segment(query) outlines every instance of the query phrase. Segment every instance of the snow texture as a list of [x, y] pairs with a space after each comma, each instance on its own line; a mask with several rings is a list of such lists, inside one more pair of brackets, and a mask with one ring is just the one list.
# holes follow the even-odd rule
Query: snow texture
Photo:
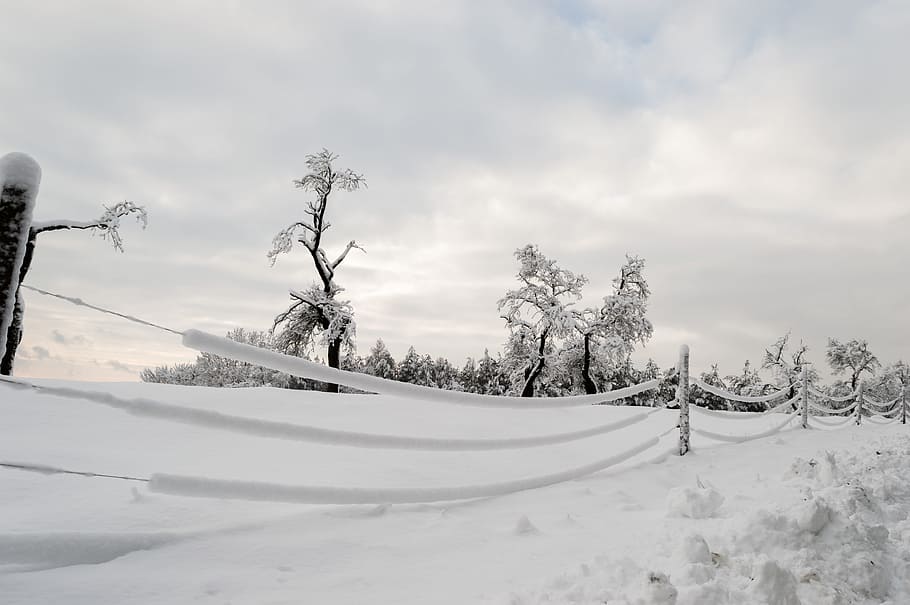
[[669, 517], [682, 517], [694, 519], [702, 519], [714, 517], [724, 501], [724, 497], [719, 491], [712, 487], [703, 485], [699, 485], [695, 487], [683, 486], [671, 489], [667, 496], [667, 512]]
[[617, 400], [659, 387], [660, 381], [655, 379], [635, 386], [600, 394], [547, 398], [532, 398], [497, 396], [442, 390], [380, 378], [364, 374], [331, 368], [317, 363], [244, 344], [196, 330], [187, 330], [183, 335], [183, 345], [189, 348], [249, 363], [293, 375], [329, 383], [335, 383], [369, 392], [407, 398], [415, 398], [431, 402], [490, 407], [533, 408], [551, 408], [584, 406]]
[[13, 152], [0, 157], [0, 182], [5, 186], [9, 186], [37, 191], [41, 178], [41, 169], [37, 162], [29, 155], [19, 152]]
[[[123, 603], [157, 605], [164, 603], [394, 603], [398, 605], [676, 604], [688, 605], [796, 603], [846, 605], [910, 604], [910, 432], [901, 424], [824, 427], [796, 430], [743, 444], [717, 444], [699, 438], [691, 454], [649, 463], [674, 437], [602, 473], [498, 498], [431, 504], [321, 506], [171, 497], [148, 490], [142, 483], [0, 469], [0, 602], [21, 605]], [[83, 405], [59, 392], [21, 387], [0, 392], [3, 427], [0, 460], [19, 460], [47, 467], [142, 477], [163, 468], [188, 476], [243, 479], [266, 484], [374, 485], [378, 488], [405, 486], [488, 485], [559, 470], [630, 448], [676, 422], [677, 414], [665, 409], [606, 437], [520, 451], [430, 452], [375, 450], [271, 439], [135, 415], [104, 405]], [[314, 424], [348, 431], [486, 437], [564, 432], [624, 419], [637, 411], [613, 406], [515, 412], [511, 409], [428, 405], [388, 396], [340, 395], [272, 389], [210, 389], [139, 383], [92, 385], [40, 381], [38, 385], [105, 392], [119, 400], [167, 401], [180, 406], [296, 425]], [[697, 489], [693, 499], [703, 511], [712, 488], [725, 496], [722, 506], [703, 519], [668, 515], [668, 496], [681, 488]], [[698, 427], [718, 433], [731, 425], [726, 419], [698, 417]], [[780, 420], [773, 416], [755, 416], [743, 431], [759, 432]]]

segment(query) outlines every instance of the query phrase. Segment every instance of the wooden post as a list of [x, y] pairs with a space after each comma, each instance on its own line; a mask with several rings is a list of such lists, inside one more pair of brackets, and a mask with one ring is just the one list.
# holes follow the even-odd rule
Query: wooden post
[[0, 158], [0, 357], [6, 350], [8, 331], [14, 314], [18, 291], [21, 266], [24, 258], [41, 171], [34, 159], [24, 153], [10, 153]]
[[802, 406], [802, 428], [807, 429], [808, 427], [808, 406], [809, 402], [808, 395], [808, 367], [805, 365], [802, 366], [801, 402]]
[[864, 395], [864, 390], [865, 382], [861, 380], [859, 387], [857, 396], [856, 417], [856, 425], [858, 426], [861, 424]]
[[679, 452], [680, 456], [685, 455], [690, 449], [690, 428], [688, 403], [689, 393], [689, 349], [688, 345], [682, 345], [680, 349], [678, 368], [678, 375], [677, 400], [680, 412], [679, 421], [680, 438], [679, 441]]

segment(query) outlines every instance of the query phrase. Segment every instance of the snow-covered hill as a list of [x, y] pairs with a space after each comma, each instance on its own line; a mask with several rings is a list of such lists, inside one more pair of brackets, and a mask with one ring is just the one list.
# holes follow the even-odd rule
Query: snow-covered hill
[[[743, 444], [722, 444], [693, 435], [693, 451], [683, 458], [662, 455], [675, 444], [677, 413], [662, 409], [619, 430], [566, 443], [483, 451], [435, 451], [349, 447], [328, 437], [319, 442], [301, 441], [300, 425], [344, 432], [445, 439], [499, 440], [573, 432], [634, 418], [642, 409], [604, 406], [557, 409], [491, 409], [364, 395], [336, 395], [263, 389], [226, 390], [139, 384], [42, 383], [49, 391], [0, 386], [0, 460], [143, 478], [159, 473], [293, 486], [428, 488], [497, 484], [573, 470], [622, 452], [663, 433], [659, 443], [613, 467], [576, 480], [493, 498], [417, 504], [315, 505], [174, 496], [152, 491], [145, 482], [0, 469], [0, 604], [200, 603], [235, 604], [492, 603], [910, 603], [910, 427], [866, 421], [861, 427], [793, 429]], [[694, 414], [692, 427], [730, 434], [757, 433], [780, 424], [785, 417], [776, 414], [742, 422]], [[186, 408], [219, 412], [230, 420], [187, 413]], [[256, 429], [242, 418], [269, 421]]]

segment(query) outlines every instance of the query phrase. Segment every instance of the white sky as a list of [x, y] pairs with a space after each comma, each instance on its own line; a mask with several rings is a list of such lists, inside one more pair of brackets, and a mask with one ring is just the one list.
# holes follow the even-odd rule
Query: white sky
[[[572, 2], [7, 2], [0, 20], [0, 152], [25, 151], [44, 168], [35, 218], [92, 218], [103, 204], [129, 198], [145, 205], [151, 217], [147, 231], [125, 224], [126, 254], [81, 231], [42, 234], [28, 282], [181, 329], [192, 327], [223, 333], [235, 326], [264, 329], [287, 304], [287, 289], [304, 287], [315, 277], [303, 250], [284, 256], [270, 269], [265, 256], [274, 233], [301, 216], [306, 197], [291, 184], [304, 173], [304, 156], [327, 146], [369, 181], [369, 189], [332, 199], [327, 247], [331, 256], [354, 238], [368, 253], [352, 253], [337, 274], [356, 310], [361, 354], [380, 336], [399, 359], [409, 346], [461, 365], [466, 356], [499, 350], [507, 335], [495, 303], [514, 282], [514, 249], [531, 241], [565, 267], [590, 277], [583, 305], [604, 297], [627, 251], [647, 258], [655, 336], [642, 354], [670, 366], [681, 343], [691, 344], [695, 371], [714, 361], [731, 374], [789, 329], [812, 348], [811, 358], [821, 365], [826, 337], [865, 338], [884, 363], [906, 356], [910, 206], [910, 81], [905, 75], [910, 46], [910, 2], [702, 2], [580, 0]], [[193, 359], [176, 338], [28, 293], [25, 337], [16, 373], [26, 376], [132, 381], [141, 367]]]

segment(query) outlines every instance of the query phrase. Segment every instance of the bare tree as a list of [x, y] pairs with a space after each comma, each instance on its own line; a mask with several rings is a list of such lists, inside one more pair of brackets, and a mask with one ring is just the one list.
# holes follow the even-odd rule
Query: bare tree
[[[47, 232], [65, 230], [89, 230], [110, 241], [116, 251], [124, 252], [123, 243], [119, 230], [122, 218], [133, 215], [144, 229], [147, 225], [148, 219], [146, 209], [130, 201], [123, 201], [108, 207], [104, 205], [104, 212], [97, 219], [89, 221], [58, 220], [50, 221], [33, 221], [30, 228], [24, 256], [19, 275], [19, 286], [24, 282], [33, 259], [38, 235]], [[24, 308], [21, 289], [17, 288], [16, 297], [16, 304], [12, 320], [8, 328], [6, 346], [0, 366], [0, 375], [11, 375], [17, 350], [23, 335]]]
[[[297, 188], [315, 193], [315, 199], [308, 201], [304, 211], [307, 216], [306, 220], [296, 222], [279, 232], [273, 239], [272, 248], [267, 255], [273, 266], [279, 254], [289, 252], [295, 241], [303, 245], [310, 255], [319, 280], [304, 291], [290, 290], [292, 302], [288, 309], [274, 318], [273, 331], [280, 326], [285, 326], [278, 336], [278, 346], [287, 353], [298, 354], [313, 348], [316, 335], [321, 335], [323, 344], [328, 348], [328, 366], [339, 369], [341, 347], [351, 345], [355, 330], [352, 307], [348, 301], [339, 300], [337, 296], [344, 289], [335, 282], [336, 270], [353, 248], [364, 250], [352, 239], [334, 260], [330, 260], [323, 247], [323, 235], [331, 225], [325, 218], [329, 197], [335, 190], [354, 191], [366, 185], [364, 177], [348, 169], [336, 170], [332, 164], [338, 156], [324, 149], [320, 153], [306, 156], [306, 164], [309, 171], [304, 177], [294, 182]], [[329, 385], [330, 392], [338, 392], [338, 385]]]

